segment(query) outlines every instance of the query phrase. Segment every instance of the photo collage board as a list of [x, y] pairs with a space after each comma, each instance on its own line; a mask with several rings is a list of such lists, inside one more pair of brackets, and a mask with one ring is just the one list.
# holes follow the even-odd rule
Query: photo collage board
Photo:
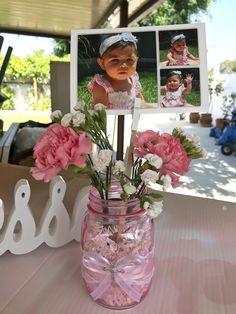
[[[107, 113], [122, 115], [131, 113], [134, 106], [139, 109], [140, 113], [204, 112], [208, 110], [208, 78], [205, 31], [205, 23], [196, 23], [192, 24], [184, 24], [149, 27], [140, 27], [107, 29], [71, 30], [71, 62], [70, 75], [71, 97], [71, 112], [74, 106], [81, 102], [88, 104], [104, 103], [108, 109]], [[130, 46], [120, 46], [120, 41], [133, 44]]]

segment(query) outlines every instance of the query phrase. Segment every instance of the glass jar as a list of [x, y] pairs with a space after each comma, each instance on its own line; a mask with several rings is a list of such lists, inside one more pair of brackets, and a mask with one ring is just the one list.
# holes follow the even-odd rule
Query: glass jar
[[85, 285], [91, 297], [100, 304], [111, 309], [126, 309], [134, 306], [141, 302], [147, 293], [150, 287], [154, 269], [154, 231], [153, 220], [140, 207], [140, 203], [138, 199], [132, 199], [127, 201], [123, 201], [119, 198], [121, 190], [117, 183], [113, 183], [109, 192], [109, 200], [105, 200], [101, 199], [98, 192], [95, 188], [91, 188], [88, 203], [88, 210], [84, 219], [81, 232], [82, 266], [82, 274]]

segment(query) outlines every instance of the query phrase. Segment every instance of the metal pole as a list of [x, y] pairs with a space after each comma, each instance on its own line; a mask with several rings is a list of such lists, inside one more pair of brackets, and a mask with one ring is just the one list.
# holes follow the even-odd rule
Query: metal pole
[[[118, 115], [117, 130], [117, 160], [123, 160], [124, 150], [124, 128], [125, 116], [123, 115]], [[128, 23], [128, 2], [129, 1], [125, 0], [121, 2], [120, 7], [120, 27], [127, 27]]]

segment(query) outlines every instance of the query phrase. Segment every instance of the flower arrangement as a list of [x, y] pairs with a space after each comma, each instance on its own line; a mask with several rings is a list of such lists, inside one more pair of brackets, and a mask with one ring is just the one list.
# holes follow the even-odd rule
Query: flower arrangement
[[157, 192], [149, 192], [148, 188], [151, 183], [159, 184], [165, 189], [171, 186], [174, 187], [181, 185], [180, 177], [188, 171], [192, 159], [203, 157], [205, 153], [196, 137], [186, 135], [183, 130], [175, 128], [171, 134], [157, 132], [150, 130], [142, 132], [137, 132], [132, 136], [133, 152], [133, 160], [129, 176], [125, 164], [122, 160], [115, 160], [115, 154], [106, 133], [106, 114], [105, 107], [101, 104], [96, 104], [93, 111], [81, 105], [77, 107], [75, 113], [69, 113], [64, 115], [58, 110], [52, 113], [51, 117], [54, 123], [45, 130], [36, 143], [34, 150], [35, 166], [31, 168], [32, 175], [35, 179], [40, 180], [49, 181], [63, 169], [70, 169], [78, 173], [83, 173], [88, 175], [91, 180], [91, 185], [97, 189], [101, 198], [105, 200], [109, 199], [109, 189], [113, 179], [119, 180], [122, 191], [119, 197], [123, 200], [138, 198], [143, 209], [147, 210], [148, 214], [153, 218], [157, 216], [161, 211], [161, 201], [162, 195]]

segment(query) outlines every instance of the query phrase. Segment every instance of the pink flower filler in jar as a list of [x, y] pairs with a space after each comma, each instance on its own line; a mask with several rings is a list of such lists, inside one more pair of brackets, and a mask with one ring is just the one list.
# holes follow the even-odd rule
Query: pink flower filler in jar
[[140, 303], [147, 293], [150, 287], [154, 269], [154, 235], [153, 220], [148, 216], [146, 211], [140, 208], [140, 203], [138, 198], [123, 201], [119, 198], [120, 194], [120, 189], [115, 185], [109, 190], [109, 200], [104, 200], [100, 198], [99, 194], [95, 188], [91, 188], [89, 196], [88, 206], [88, 210], [83, 223], [81, 240], [82, 258], [82, 274], [85, 285], [91, 297], [100, 304], [111, 309], [124, 309], [132, 307]]

